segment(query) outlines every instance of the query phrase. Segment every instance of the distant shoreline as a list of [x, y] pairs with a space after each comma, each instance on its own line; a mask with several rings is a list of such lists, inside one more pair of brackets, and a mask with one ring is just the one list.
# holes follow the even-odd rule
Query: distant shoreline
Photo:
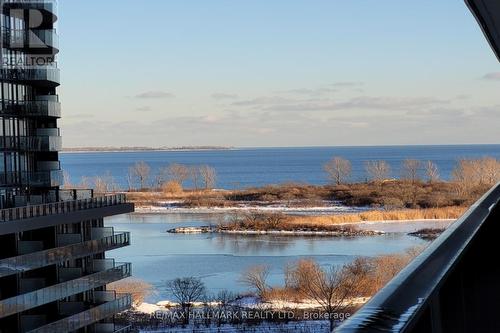
[[205, 147], [161, 147], [157, 148], [149, 147], [94, 147], [72, 148], [66, 148], [62, 149], [61, 153], [107, 153], [130, 152], [158, 152], [193, 151], [219, 151], [234, 150], [234, 147], [229, 147], [207, 146]]
[[419, 147], [458, 147], [481, 146], [500, 146], [500, 144], [485, 143], [483, 144], [440, 144], [418, 145], [414, 144], [402, 145], [376, 145], [372, 146], [368, 145], [342, 146], [344, 145], [334, 146], [291, 146], [287, 147], [273, 146], [256, 147], [248, 146], [198, 146], [164, 147], [93, 147], [63, 148], [61, 152], [65, 153], [101, 152], [109, 153], [112, 152], [141, 152], [182, 151], [198, 151], [237, 150], [260, 149], [264, 150], [271, 149], [294, 149], [317, 148], [396, 148], [408, 147], [410, 148]]

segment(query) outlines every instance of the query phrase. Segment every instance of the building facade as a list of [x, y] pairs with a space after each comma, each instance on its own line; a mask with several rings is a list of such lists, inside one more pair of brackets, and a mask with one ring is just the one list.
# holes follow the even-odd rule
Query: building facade
[[0, 74], [1, 93], [0, 116], [0, 332], [117, 332], [113, 319], [114, 314], [129, 307], [131, 303], [130, 295], [120, 295], [106, 289], [106, 285], [129, 276], [131, 272], [130, 263], [119, 264], [105, 257], [106, 251], [129, 245], [129, 233], [118, 233], [104, 226], [104, 217], [133, 211], [133, 205], [126, 202], [125, 195], [94, 196], [93, 190], [62, 190], [63, 177], [58, 153], [62, 146], [58, 120], [61, 116], [61, 109], [56, 89], [59, 85], [59, 70], [57, 66], [58, 42], [55, 26], [57, 19], [56, 2], [49, 0], [0, 0], [1, 10], [0, 54], [2, 59]]

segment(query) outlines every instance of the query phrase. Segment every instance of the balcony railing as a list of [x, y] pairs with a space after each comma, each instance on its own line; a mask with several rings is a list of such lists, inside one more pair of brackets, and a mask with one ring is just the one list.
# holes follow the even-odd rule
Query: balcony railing
[[18, 82], [23, 82], [38, 83], [43, 86], [57, 87], [60, 83], [60, 72], [58, 68], [54, 66], [39, 66], [41, 67], [17, 68], [5, 68], [0, 70], [0, 78], [4, 80]]
[[107, 270], [84, 276], [80, 278], [61, 283], [0, 301], [0, 318], [2, 318], [38, 307], [70, 296], [88, 291], [131, 276], [131, 264], [125, 263], [116, 266]]
[[19, 256], [0, 260], [0, 277], [14, 275], [18, 273], [25, 272], [55, 264], [57, 264], [69, 259], [76, 259], [108, 251], [126, 246], [130, 244], [130, 233], [125, 232], [98, 239], [74, 244]]
[[47, 151], [54, 152], [60, 151], [62, 148], [62, 137], [58, 136], [4, 136], [0, 138], [0, 149], [9, 150], [18, 150], [39, 152], [43, 152]]
[[88, 199], [70, 201], [66, 201], [53, 203], [12, 208], [0, 210], [0, 222], [5, 222], [31, 218], [33, 218], [63, 214], [80, 211], [107, 207], [119, 205], [127, 203], [126, 194], [115, 194], [113, 195], [109, 195]]
[[48, 117], [61, 118], [61, 104], [57, 101], [52, 101], [36, 100], [34, 101], [4, 101], [4, 105], [0, 113], [3, 114], [13, 114], [21, 116], [32, 117]]
[[63, 172], [62, 170], [46, 170], [48, 171], [28, 172], [16, 172], [0, 173], [0, 185], [12, 185], [16, 184], [23, 185], [30, 185], [34, 187], [51, 187], [62, 186], [64, 181]]
[[500, 321], [498, 317], [498, 303], [496, 296], [500, 294], [500, 284], [499, 280], [500, 270], [495, 260], [498, 249], [498, 234], [500, 230], [500, 183], [470, 208], [468, 212], [449, 228], [352, 317], [335, 331], [339, 333], [396, 332], [412, 333], [425, 332], [433, 333], [448, 332], [500, 332]]
[[59, 39], [55, 29], [44, 29], [40, 30], [30, 29], [26, 30], [22, 29], [11, 29], [5, 28], [1, 30], [2, 34], [2, 41], [4, 46], [16, 50], [24, 50], [28, 51], [32, 54], [41, 52], [45, 54], [56, 51], [56, 53], [59, 46]]
[[132, 299], [130, 295], [118, 294], [116, 300], [108, 302], [72, 316], [67, 317], [63, 319], [30, 331], [27, 333], [43, 333], [66, 332], [72, 332], [101, 320], [111, 317], [115, 314], [130, 308], [132, 303]]
[[41, 171], [29, 173], [28, 184], [34, 187], [53, 187], [62, 186], [64, 182], [64, 176], [62, 170], [51, 170], [47, 171]]

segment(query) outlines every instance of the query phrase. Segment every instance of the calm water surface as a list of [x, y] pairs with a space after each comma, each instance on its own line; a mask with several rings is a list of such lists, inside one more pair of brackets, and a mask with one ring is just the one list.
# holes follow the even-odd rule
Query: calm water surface
[[364, 181], [366, 177], [364, 167], [367, 160], [385, 160], [391, 165], [394, 177], [399, 177], [401, 162], [406, 159], [430, 160], [438, 165], [442, 179], [449, 179], [457, 161], [462, 158], [476, 158], [491, 156], [500, 159], [500, 145], [463, 145], [461, 146], [398, 146], [376, 147], [320, 147], [298, 148], [264, 148], [210, 151], [184, 151], [97, 153], [62, 153], [61, 158], [63, 169], [68, 172], [72, 179], [72, 183], [79, 183], [83, 177], [101, 176], [109, 172], [114, 176], [116, 182], [123, 188], [127, 187], [126, 177], [129, 167], [139, 161], [146, 161], [152, 168], [152, 174], [171, 163], [180, 163], [190, 165], [209, 164], [217, 170], [217, 187], [228, 189], [292, 182], [304, 182], [314, 184], [325, 184], [327, 180], [322, 166], [333, 156], [341, 156], [352, 161], [352, 181]]
[[410, 224], [403, 227], [399, 224], [397, 232], [380, 236], [348, 238], [314, 237], [217, 235], [197, 234], [190, 235], [168, 234], [166, 230], [182, 226], [199, 226], [218, 222], [221, 215], [209, 214], [139, 214], [135, 215], [124, 215], [106, 219], [107, 226], [112, 226], [118, 231], [130, 231], [132, 235], [132, 246], [110, 252], [109, 257], [122, 261], [133, 262], [133, 275], [154, 285], [159, 292], [147, 301], [154, 302], [171, 298], [165, 287], [166, 282], [177, 277], [194, 276], [202, 278], [210, 292], [215, 293], [225, 288], [235, 292], [244, 292], [247, 288], [238, 282], [242, 272], [254, 265], [266, 264], [272, 268], [269, 283], [274, 284], [283, 284], [283, 269], [286, 264], [302, 258], [313, 258], [322, 265], [341, 264], [351, 261], [358, 256], [372, 256], [402, 252], [409, 248], [426, 244], [426, 242], [414, 237], [407, 236], [405, 232], [418, 229], [420, 225]]
[[[423, 240], [405, 235], [410, 231], [429, 226], [428, 224], [379, 224], [376, 228], [390, 233], [381, 236], [346, 238], [316, 237], [208, 235], [190, 235], [168, 234], [166, 230], [177, 227], [215, 224], [220, 221], [220, 214], [178, 214], [148, 215], [124, 215], [107, 219], [106, 223], [119, 231], [130, 231], [132, 235], [132, 246], [110, 252], [109, 257], [133, 263], [133, 275], [154, 285], [159, 291], [147, 301], [153, 302], [171, 298], [165, 287], [166, 282], [177, 277], [194, 276], [202, 278], [212, 294], [224, 288], [237, 292], [245, 291], [245, 287], [238, 282], [241, 273], [253, 265], [268, 264], [271, 268], [270, 284], [282, 284], [284, 265], [302, 258], [313, 258], [322, 265], [341, 264], [351, 261], [358, 256], [374, 256], [383, 254], [400, 253], [412, 247], [427, 244]], [[216, 168], [218, 176], [218, 187], [228, 189], [291, 182], [305, 182], [313, 184], [323, 184], [327, 182], [321, 166], [333, 156], [342, 156], [350, 160], [353, 166], [352, 181], [365, 181], [364, 163], [369, 160], [386, 160], [391, 164], [394, 178], [399, 176], [399, 169], [403, 159], [433, 160], [438, 166], [443, 179], [449, 178], [457, 160], [461, 158], [500, 157], [500, 145], [475, 145], [469, 146], [356, 147], [284, 148], [249, 149], [206, 151], [92, 153], [61, 154], [63, 168], [71, 175], [73, 183], [78, 183], [82, 177], [93, 177], [110, 172], [121, 186], [126, 187], [126, 175], [130, 166], [139, 161], [145, 161], [151, 166], [153, 175], [159, 168], [175, 162], [191, 165], [208, 164]]]

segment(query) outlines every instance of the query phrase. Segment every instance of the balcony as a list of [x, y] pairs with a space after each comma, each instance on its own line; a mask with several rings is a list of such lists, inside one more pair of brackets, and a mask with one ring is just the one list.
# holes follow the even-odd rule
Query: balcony
[[99, 272], [91, 274], [72, 280], [37, 290], [21, 295], [0, 301], [0, 319], [17, 313], [22, 312], [78, 294], [91, 290], [128, 277], [131, 275], [131, 264], [124, 263]]
[[90, 199], [94, 198], [94, 190], [92, 189], [63, 189], [59, 190], [59, 200], [62, 201], [73, 201], [77, 200]]
[[0, 277], [9, 276], [60, 263], [69, 259], [76, 259], [124, 247], [130, 245], [130, 233], [126, 232], [114, 234], [110, 236], [102, 238], [56, 248], [0, 260]]
[[64, 175], [62, 170], [50, 170], [48, 171], [42, 171], [30, 173], [28, 175], [28, 184], [33, 187], [56, 187], [64, 185]]
[[2, 109], [0, 112], [0, 114], [5, 115], [9, 115], [31, 117], [42, 117], [61, 118], [61, 104], [57, 101], [42, 100], [26, 101], [5, 101]]
[[126, 195], [124, 194], [114, 194], [116, 195], [111, 195], [87, 199], [59, 202], [40, 205], [36, 205], [14, 208], [0, 210], [0, 222], [6, 222], [39, 217], [54, 216], [74, 212], [92, 209], [114, 206], [123, 204], [127, 204]]
[[41, 66], [37, 67], [30, 67], [4, 68], [0, 70], [0, 79], [12, 82], [16, 82], [39, 86], [43, 87], [54, 88], [60, 85], [60, 72], [58, 68], [54, 66]]
[[[4, 28], [6, 29], [2, 29], [2, 38], [3, 46], [12, 50], [24, 52], [31, 55], [35, 54], [54, 55], [58, 53], [59, 45], [59, 38], [55, 29], [46, 29], [38, 30], [32, 29], [28, 30], [10, 29]], [[36, 62], [36, 57], [32, 60]]]
[[62, 148], [62, 137], [58, 135], [50, 136], [6, 136], [0, 137], [0, 149], [7, 150], [19, 150], [23, 151], [44, 152], [59, 152]]
[[62, 186], [64, 181], [64, 176], [62, 170], [46, 170], [48, 171], [28, 172], [14, 172], [0, 173], [0, 185], [29, 185], [35, 187], [53, 187]]
[[45, 204], [22, 206], [14, 208], [0, 210], [0, 235], [39, 229], [65, 224], [69, 224], [78, 223], [85, 220], [98, 219], [111, 216], [134, 212], [134, 204], [127, 202], [125, 194], [117, 194], [93, 198], [69, 201], [63, 201]]
[[65, 318], [30, 331], [27, 333], [42, 333], [65, 332], [71, 332], [90, 325], [94, 323], [110, 317], [117, 313], [118, 313], [127, 309], [132, 305], [132, 300], [130, 295], [117, 294], [117, 298], [116, 299], [102, 304], [85, 311]]
[[61, 170], [61, 163], [58, 161], [38, 161], [37, 164], [37, 170], [42, 171]]

